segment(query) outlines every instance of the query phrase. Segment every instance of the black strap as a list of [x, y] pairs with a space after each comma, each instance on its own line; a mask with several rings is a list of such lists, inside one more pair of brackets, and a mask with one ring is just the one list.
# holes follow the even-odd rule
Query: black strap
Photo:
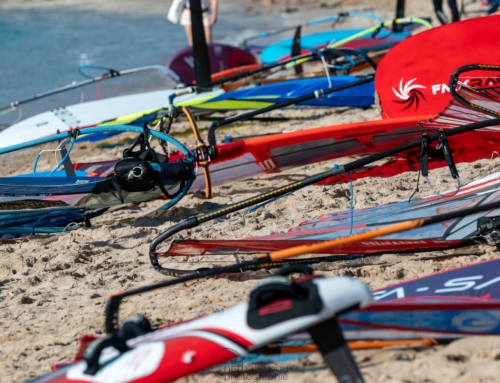
[[[147, 150], [154, 152], [149, 143], [149, 129], [148, 124], [146, 121], [143, 126], [143, 132], [139, 136], [135, 142], [128, 148], [123, 151], [123, 158], [135, 158], [139, 157], [144, 158], [140, 156]], [[140, 149], [138, 151], [134, 151], [137, 145], [140, 145]]]
[[[380, 37], [377, 38], [377, 37], [384, 28], [384, 24], [380, 24], [380, 26], [372, 33], [371, 38], [378, 40], [383, 40], [388, 38], [394, 33], [394, 29], [391, 29], [390, 33], [387, 34], [387, 35]], [[395, 22], [393, 22], [393, 28], [395, 25], [399, 25]]]
[[451, 152], [447, 139], [446, 132], [442, 129], [440, 129], [437, 134], [438, 134], [438, 138], [440, 142], [441, 146], [445, 159], [446, 163], [450, 170], [452, 178], [454, 179], [458, 179], [459, 175], [453, 158]]
[[107, 176], [107, 182], [111, 184], [110, 185], [109, 189], [113, 196], [117, 199], [123, 204], [124, 203], [124, 199], [122, 195], [122, 189], [120, 185], [116, 176], [112, 174], [111, 174]]
[[148, 319], [141, 315], [137, 315], [128, 319], [119, 330], [117, 335], [121, 339], [126, 341], [137, 337], [145, 335], [154, 331]]
[[99, 339], [90, 344], [85, 351], [84, 355], [84, 359], [87, 364], [87, 368], [84, 372], [84, 374], [91, 375], [95, 375], [99, 371], [100, 367], [99, 362], [99, 358], [103, 350], [108, 347], [113, 347], [122, 353], [126, 352], [130, 350], [126, 343], [123, 339], [116, 337], [112, 336], [100, 339]]
[[[263, 329], [291, 319], [309, 315], [317, 314], [324, 307], [316, 285], [311, 278], [302, 281], [296, 282], [281, 275], [277, 275], [256, 286], [251, 293], [248, 307], [247, 320], [249, 327], [256, 329]], [[290, 268], [290, 272], [294, 272]]]
[[100, 370], [99, 359], [101, 354], [104, 349], [108, 347], [113, 347], [123, 354], [131, 349], [126, 345], [126, 341], [149, 333], [154, 331], [148, 319], [144, 316], [136, 315], [125, 322], [118, 332], [117, 336], [109, 336], [95, 341], [88, 346], [84, 354], [84, 359], [87, 364], [87, 369], [83, 372], [88, 375], [94, 375]]
[[422, 176], [427, 177], [428, 175], [428, 169], [429, 151], [430, 139], [428, 135], [424, 134], [422, 138], [422, 147], [419, 161], [420, 163], [420, 168]]
[[164, 122], [162, 131], [166, 134], [170, 134], [171, 128], [172, 127], [174, 118], [177, 118], [179, 113], [178, 114], [178, 110], [175, 108], [174, 107], [172, 113], [169, 114], [168, 119]]
[[418, 162], [419, 166], [416, 184], [416, 186], [413, 192], [407, 201], [410, 202], [416, 193], [419, 192], [419, 183], [421, 175], [427, 178], [428, 174], [428, 152], [431, 140], [427, 133], [424, 133], [422, 137], [421, 146], [421, 150]]
[[[123, 151], [123, 158], [136, 158], [140, 156], [147, 148], [149, 146], [149, 142], [147, 142], [143, 133], [141, 133], [134, 143], [128, 148]], [[140, 149], [138, 151], [134, 151], [137, 145], [140, 145]]]
[[160, 189], [163, 193], [168, 199], [173, 199], [177, 197], [183, 190], [186, 182], [185, 178], [182, 179], [179, 186], [178, 190], [174, 193], [170, 194], [163, 184], [161, 179], [160, 174], [157, 170], [154, 173], [156, 183], [160, 188]]
[[67, 133], [68, 137], [73, 138], [71, 139], [76, 139], [80, 134], [80, 130], [77, 128], [76, 128], [69, 130]]

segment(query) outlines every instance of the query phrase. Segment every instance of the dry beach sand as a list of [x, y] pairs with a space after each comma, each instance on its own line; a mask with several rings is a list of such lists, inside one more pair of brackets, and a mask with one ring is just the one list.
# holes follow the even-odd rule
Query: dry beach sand
[[[1, 382], [21, 381], [49, 371], [51, 365], [72, 358], [77, 348], [79, 335], [102, 332], [105, 296], [113, 291], [129, 289], [165, 280], [149, 265], [148, 247], [152, 239], [169, 226], [187, 217], [228, 203], [237, 201], [329, 168], [334, 162], [327, 162], [215, 188], [213, 200], [207, 201], [188, 195], [171, 211], [130, 221], [124, 219], [143, 215], [161, 205], [163, 201], [127, 206], [94, 220], [96, 227], [56, 236], [38, 236], [26, 242], [0, 243], [0, 358]], [[443, 383], [500, 382], [500, 337], [470, 337], [442, 346], [430, 348], [399, 348], [354, 352], [367, 382], [438, 382]], [[122, 319], [137, 314], [147, 315], [154, 325], [168, 324], [221, 310], [247, 299], [249, 288], [271, 272], [263, 270], [191, 282], [131, 299], [124, 304], [121, 313]], [[194, 238], [241, 238], [285, 230], [303, 221], [327, 212], [347, 209], [349, 205], [349, 187], [345, 184], [306, 188], [250, 214], [236, 213], [225, 219], [197, 228], [184, 235]], [[386, 254], [359, 260], [316, 264], [318, 274], [327, 276], [347, 275], [359, 278], [374, 288], [463, 265], [497, 257], [497, 249], [483, 244], [461, 249], [413, 254]], [[236, 135], [292, 130], [380, 118], [374, 107], [365, 111], [345, 109], [274, 112], [294, 118], [286, 122], [261, 124], [253, 123], [226, 130], [224, 134]], [[386, 179], [368, 178], [354, 182], [357, 208], [408, 198], [415, 186], [416, 172]], [[164, 1], [143, 0], [140, 7], [136, 1], [72, 1], [68, 0], [34, 1], [3, 0], [0, 7], [69, 7], [115, 11], [165, 12]], [[305, 360], [287, 363], [287, 382], [335, 382], [319, 355], [313, 354]], [[395, 1], [324, 1], [328, 13], [352, 9], [374, 11], [384, 17], [392, 15]], [[284, 8], [300, 10], [287, 13], [292, 18], [309, 19], [327, 11], [313, 8], [312, 3], [290, 0], [268, 7], [266, 14], [285, 15]], [[463, 183], [469, 182], [497, 171], [500, 158], [458, 165]], [[0, 158], [0, 174], [7, 175], [30, 170], [35, 150], [19, 155]], [[124, 148], [102, 149], [95, 144], [88, 144], [85, 149], [76, 149], [72, 156], [73, 162], [116, 158]], [[215, 257], [181, 258], [165, 263], [169, 267], [192, 268], [226, 264], [235, 260], [233, 256]], [[259, 1], [238, 0], [234, 2], [221, 1], [223, 12], [229, 14], [234, 7], [244, 6], [252, 17], [262, 10]], [[452, 188], [447, 168], [431, 172], [431, 178], [440, 190]], [[428, 1], [408, 1], [408, 13], [431, 17]], [[184, 382], [217, 382], [221, 379], [211, 373], [185, 378]], [[454, 255], [446, 260], [421, 260], [444, 255]], [[188, 128], [184, 123], [175, 127], [177, 133]], [[430, 194], [422, 185], [420, 195]], [[48, 158], [40, 166], [49, 166]]]

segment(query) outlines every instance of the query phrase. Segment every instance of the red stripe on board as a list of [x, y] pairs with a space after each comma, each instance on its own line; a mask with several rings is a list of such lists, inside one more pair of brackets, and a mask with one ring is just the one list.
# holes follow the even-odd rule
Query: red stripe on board
[[245, 338], [239, 335], [227, 330], [225, 330], [218, 328], [208, 328], [192, 329], [198, 331], [205, 331], [220, 335], [246, 348], [253, 346], [253, 343]]

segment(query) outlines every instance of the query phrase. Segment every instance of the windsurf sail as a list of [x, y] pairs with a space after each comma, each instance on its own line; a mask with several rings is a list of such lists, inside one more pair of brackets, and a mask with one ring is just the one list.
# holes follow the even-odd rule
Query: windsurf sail
[[[373, 291], [374, 302], [366, 308], [342, 315], [339, 320], [344, 336], [350, 341], [360, 341], [375, 340], [374, 348], [378, 343], [382, 346], [388, 341], [402, 341], [409, 340], [418, 344], [417, 338], [423, 343], [429, 341], [429, 345], [433, 344], [432, 339], [442, 342], [468, 336], [483, 336], [500, 335], [500, 278], [498, 274], [500, 259], [492, 259], [428, 275], [377, 289]], [[308, 348], [292, 347], [287, 352], [314, 352], [314, 347], [308, 334], [303, 332], [282, 339], [285, 350], [289, 342], [306, 342]], [[273, 353], [271, 348], [264, 352]]]
[[[500, 278], [497, 271], [500, 266], [500, 259], [492, 259], [428, 275], [377, 289], [373, 291], [374, 302], [366, 308], [342, 315], [339, 321], [344, 335], [350, 342], [351, 348], [374, 348], [388, 346], [434, 345], [466, 336], [483, 336], [500, 335]], [[307, 333], [298, 333], [281, 340], [279, 344], [260, 350], [266, 355], [300, 353], [305, 357], [309, 353], [317, 350]], [[277, 362], [275, 358], [257, 356], [253, 360]]]
[[[110, 207], [127, 203], [148, 201], [164, 194], [170, 201], [165, 205], [165, 209], [177, 203], [189, 189], [195, 177], [193, 166], [193, 158], [190, 152], [178, 141], [162, 133], [130, 126], [104, 128], [91, 128], [74, 131], [70, 134], [65, 133], [6, 148], [0, 150], [0, 155], [46, 143], [62, 140], [70, 140], [67, 152], [51, 171], [43, 176], [35, 171], [40, 154], [36, 157], [33, 175], [0, 178], [0, 233], [33, 233], [42, 227], [44, 232], [65, 230], [68, 224], [84, 220], [88, 224], [88, 218], [103, 213]], [[105, 177], [62, 177], [56, 172], [68, 157], [79, 133], [84, 134], [125, 131], [140, 133], [140, 137], [132, 147], [124, 152], [124, 159], [115, 163], [113, 173]], [[148, 139], [149, 135], [154, 136], [177, 147], [184, 157], [173, 162], [151, 149]], [[141, 145], [138, 150], [134, 150], [137, 145]]]
[[366, 309], [347, 314], [341, 319], [343, 331], [348, 339], [398, 339], [419, 336], [454, 337], [472, 335], [500, 335], [500, 278], [498, 273], [499, 259], [489, 260], [434, 274], [375, 290], [374, 295], [375, 303]]
[[[278, 173], [287, 169], [326, 160], [359, 154], [366, 154], [387, 149], [395, 145], [420, 138], [423, 132], [433, 132], [418, 125], [419, 118], [405, 118], [400, 119], [369, 121], [316, 128], [252, 138], [228, 143], [215, 145], [216, 156], [212, 158], [210, 165], [213, 187], [236, 181], [267, 174]], [[116, 161], [105, 161], [101, 162], [81, 163], [74, 164], [75, 170], [94, 175], [105, 175], [112, 171]], [[192, 191], [198, 190], [203, 187], [202, 178], [198, 177], [193, 184]], [[480, 143], [472, 137], [470, 142]]]
[[[342, 29], [323, 32], [300, 36], [300, 54], [308, 53], [315, 50], [324, 48], [333, 42], [339, 41], [353, 37], [363, 32], [363, 29]], [[347, 42], [342, 46], [346, 47], [360, 49], [366, 51], [374, 51], [387, 49], [402, 41], [412, 34], [406, 30], [400, 33], [394, 34], [389, 30], [380, 29], [377, 33], [377, 37], [367, 37], [363, 36], [358, 39], [353, 39]], [[294, 39], [287, 39], [282, 41], [272, 44], [263, 49], [260, 56], [262, 63], [271, 63], [286, 59], [290, 57], [294, 43]], [[381, 19], [378, 25], [384, 24]], [[376, 31], [377, 27], [372, 31]], [[366, 36], [370, 35], [367, 32]]]
[[[42, 113], [26, 119], [0, 132], [0, 147], [4, 147], [17, 144], [26, 141], [26, 136], [34, 139], [54, 134], [58, 131], [62, 132], [82, 127], [129, 124], [138, 126], [142, 126], [146, 122], [160, 118], [168, 114], [174, 104], [178, 106], [188, 106], [205, 111], [245, 109], [253, 109], [276, 104], [286, 101], [292, 101], [299, 97], [324, 89], [357, 82], [358, 78], [350, 76], [328, 78], [324, 77], [318, 78], [308, 78], [277, 84], [271, 84], [240, 91], [227, 92], [224, 97], [217, 97], [225, 93], [221, 88], [199, 94], [194, 94], [194, 87], [181, 90], [167, 90], [115, 97], [72, 105]], [[311, 99], [299, 105], [321, 107], [346, 106], [366, 107], [374, 103], [373, 82], [351, 89], [346, 89], [338, 93], [333, 93], [328, 96]]]
[[[458, 191], [452, 190], [442, 193], [445, 197], [435, 195], [392, 203], [371, 208], [354, 210], [352, 218], [349, 211], [326, 214], [316, 219], [306, 221], [284, 233], [280, 233], [240, 240], [186, 240], [175, 242], [167, 254], [172, 256], [183, 255], [236, 254], [283, 250], [300, 245], [314, 244], [348, 235], [352, 229], [352, 233], [358, 233], [414, 218], [446, 214], [500, 200], [500, 173], [495, 173], [489, 176], [471, 183]], [[436, 224], [359, 243], [350, 247], [329, 249], [325, 254], [369, 254], [411, 251], [411, 252], [447, 248], [469, 243], [473, 240], [481, 238], [493, 244], [499, 241], [497, 224], [500, 214], [499, 209]]]
[[[342, 76], [324, 77], [307, 78], [285, 81], [274, 84], [269, 84], [251, 88], [231, 91], [224, 93], [201, 102], [195, 99], [177, 104], [203, 110], [218, 111], [256, 109], [274, 105], [313, 93], [319, 89], [326, 89], [356, 82], [359, 78], [352, 76]], [[302, 108], [307, 107], [319, 108], [344, 106], [353, 107], [367, 107], [374, 104], [374, 87], [372, 82], [367, 84], [354, 87], [346, 90], [333, 93], [327, 96], [316, 98], [290, 106]]]
[[380, 23], [384, 21], [377, 16], [370, 13], [353, 11], [351, 12], [345, 12], [332, 15], [308, 21], [304, 23], [292, 26], [287, 27], [272, 31], [268, 32], [263, 32], [247, 38], [243, 41], [242, 45], [246, 49], [254, 50], [253, 47], [248, 47], [248, 42], [252, 40], [268, 38], [274, 36], [290, 31], [292, 31], [329, 22], [334, 25], [348, 17], [364, 17], [372, 19]]
[[[213, 74], [241, 67], [247, 67], [246, 70], [249, 71], [248, 66], [258, 64], [256, 58], [251, 54], [241, 49], [226, 44], [214, 43], [207, 44], [209, 57], [211, 78], [212, 81], [216, 79]], [[194, 62], [193, 47], [188, 46], [175, 53], [169, 60], [166, 67], [173, 71], [181, 80], [185, 84], [191, 84], [195, 82], [194, 69]], [[203, 84], [206, 82], [197, 82]]]
[[[26, 98], [14, 101], [0, 108], [0, 148], [26, 141], [26, 137], [34, 139], [73, 129], [94, 126], [115, 119], [120, 116], [139, 112], [153, 108], [168, 108], [168, 101], [171, 96], [176, 93], [181, 80], [173, 71], [166, 67], [157, 65], [122, 70], [118, 70], [92, 65], [85, 65], [77, 69], [87, 80], [76, 82]], [[180, 103], [187, 98], [196, 97], [194, 90], [176, 98]], [[101, 76], [91, 77], [88, 71], [106, 71]], [[216, 88], [207, 93], [213, 96], [224, 91]], [[93, 139], [104, 138], [105, 136], [94, 134]]]
[[[7, 105], [0, 107], [0, 112], [3, 112], [7, 110], [12, 109], [30, 102], [37, 100], [73, 89], [81, 88], [94, 83], [101, 83], [101, 82], [115, 77], [131, 75], [139, 72], [154, 71], [164, 72], [169, 76], [177, 83], [181, 82], [180, 77], [170, 69], [160, 65], [154, 65], [129, 69], [123, 70], [118, 70], [90, 65], [83, 65], [78, 68], [79, 73], [88, 79], [78, 82], [73, 82], [70, 84], [51, 90], [34, 95], [30, 97], [17, 100], [11, 102]], [[105, 73], [99, 76], [91, 77], [83, 72], [84, 69], [94, 69], [105, 70]]]
[[[180, 79], [176, 74], [166, 67], [159, 65], [154, 65], [121, 70], [92, 65], [78, 66], [78, 72], [86, 79], [82, 81], [75, 81], [67, 85], [28, 97], [15, 100], [6, 105], [0, 107], [0, 131], [41, 113], [51, 110], [63, 120], [67, 121], [70, 126], [77, 125], [77, 118], [66, 112], [60, 108], [72, 104], [107, 99], [118, 95], [125, 96], [135, 93], [142, 92], [146, 93], [159, 91], [168, 88], [174, 88], [179, 85]], [[97, 77], [89, 74], [96, 71], [101, 72]]]
[[[496, 27], [500, 21], [500, 14], [487, 17], [474, 18], [453, 23], [424, 31], [401, 43], [391, 49], [378, 65], [375, 86], [383, 118], [391, 118], [423, 114], [438, 114], [446, 107], [450, 99], [449, 75], [458, 67], [471, 64], [471, 60], [477, 63], [500, 63], [500, 52], [491, 49], [496, 43], [500, 37], [500, 31]], [[479, 78], [472, 73], [470, 78], [461, 77], [460, 81], [474, 88], [479, 88], [493, 84], [499, 85], [498, 72], [490, 72], [483, 70]], [[482, 36], [480, 40], [471, 39], [472, 35]]]

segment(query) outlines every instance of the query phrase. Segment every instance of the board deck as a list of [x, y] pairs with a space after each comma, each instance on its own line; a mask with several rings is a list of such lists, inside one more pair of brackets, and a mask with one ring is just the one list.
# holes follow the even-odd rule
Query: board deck
[[[330, 78], [330, 83], [327, 77], [306, 78], [275, 83], [244, 89], [236, 90], [219, 95], [200, 103], [194, 99], [181, 104], [191, 106], [196, 109], [217, 111], [222, 110], [254, 109], [261, 108], [313, 93], [318, 90], [323, 90], [357, 81], [360, 78], [353, 76], [335, 76]], [[375, 104], [373, 81], [328, 94], [322, 97], [312, 99], [290, 106], [294, 108], [303, 108], [308, 107], [321, 108], [340, 107], [344, 106], [365, 108]]]
[[[42, 113], [26, 119], [0, 132], [0, 148], [11, 146], [54, 134], [58, 131], [63, 132], [73, 129], [95, 126], [117, 118], [135, 113], [147, 113], [148, 110], [162, 108], [168, 106], [168, 99], [174, 90], [159, 91], [136, 94], [109, 98], [76, 104], [63, 107]], [[195, 94], [190, 94], [177, 97], [175, 102], [182, 102], [192, 98], [201, 97]], [[224, 91], [218, 89], [211, 92], [204, 93], [203, 97], [217, 96]]]

